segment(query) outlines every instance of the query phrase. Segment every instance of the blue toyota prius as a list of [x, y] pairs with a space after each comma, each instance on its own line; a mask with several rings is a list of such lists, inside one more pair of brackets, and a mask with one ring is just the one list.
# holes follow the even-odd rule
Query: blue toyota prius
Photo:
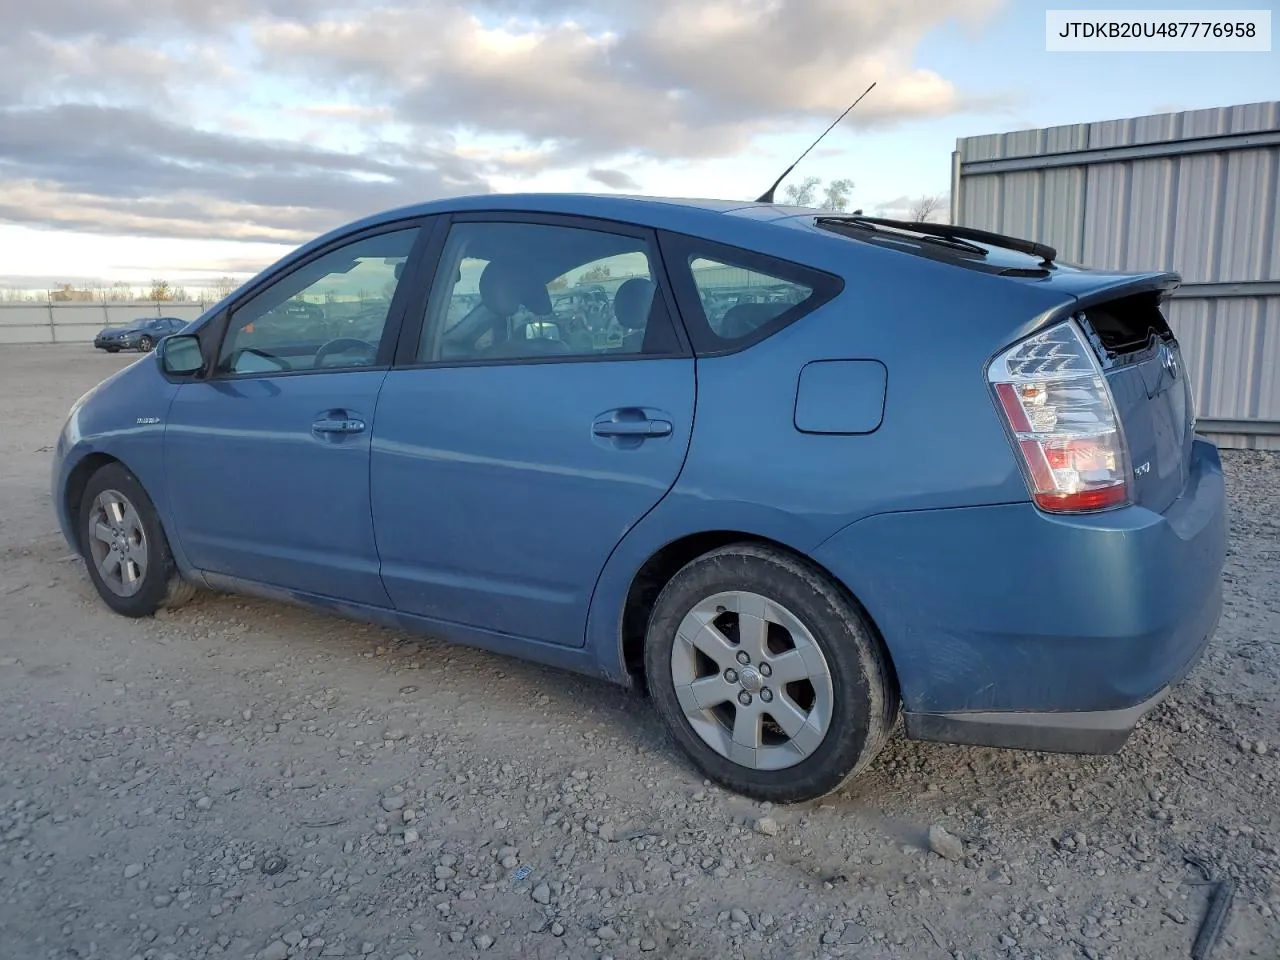
[[908, 738], [1052, 751], [1111, 753], [1198, 659], [1219, 618], [1225, 545], [1224, 488], [1217, 448], [1196, 436], [1193, 396], [1162, 304], [1181, 281], [1176, 274], [1103, 272], [1065, 265], [1047, 245], [977, 230], [754, 203], [574, 195], [494, 195], [435, 202], [374, 215], [307, 243], [75, 402], [56, 446], [52, 490], [61, 525], [105, 603], [124, 616], [146, 616], [204, 589], [275, 597], [645, 687], [674, 739], [708, 777], [752, 797], [788, 803], [831, 792], [873, 760], [902, 711]]

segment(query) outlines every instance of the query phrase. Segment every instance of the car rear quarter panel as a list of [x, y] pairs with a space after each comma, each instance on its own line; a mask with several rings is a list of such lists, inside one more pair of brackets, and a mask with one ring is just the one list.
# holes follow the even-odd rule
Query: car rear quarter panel
[[[1070, 296], [861, 244], [774, 226], [772, 241], [753, 244], [752, 249], [815, 266], [844, 277], [843, 294], [771, 337], [741, 352], [698, 360], [698, 400], [693, 435], [686, 464], [673, 490], [618, 546], [599, 580], [588, 625], [588, 642], [599, 651], [606, 674], [621, 672], [618, 623], [635, 572], [660, 548], [685, 536], [708, 531], [732, 531], [773, 540], [807, 556], [839, 529], [876, 514], [1026, 502], [1029, 496], [985, 383], [985, 363], [1005, 344], [1031, 331]], [[815, 434], [798, 431], [794, 418], [800, 371], [813, 360], [877, 360], [887, 371], [883, 418], [875, 432], [858, 435]]]
[[946, 714], [976, 711], [1103, 711], [1125, 709], [1143, 701], [1179, 677], [1201, 651], [1217, 621], [1221, 606], [1221, 573], [1226, 541], [1222, 470], [1215, 446], [1197, 440], [1190, 479], [1182, 496], [1163, 515], [1138, 506], [1089, 515], [1052, 517], [1028, 503], [876, 515], [850, 525], [817, 549], [816, 557], [861, 597], [887, 639], [900, 683], [904, 708], [909, 712]]

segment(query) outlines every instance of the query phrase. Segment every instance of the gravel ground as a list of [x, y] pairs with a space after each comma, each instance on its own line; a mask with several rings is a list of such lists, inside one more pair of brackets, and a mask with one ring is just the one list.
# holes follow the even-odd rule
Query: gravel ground
[[364, 957], [391, 960], [446, 956], [547, 957], [1167, 958], [1188, 956], [1211, 889], [1183, 854], [1195, 854], [1238, 886], [1226, 933], [1213, 958], [1280, 956], [1280, 805], [1276, 800], [1280, 730], [1280, 456], [1225, 452], [1233, 507], [1225, 618], [1204, 662], [1115, 758], [1071, 758], [894, 741], [854, 788], [816, 804], [770, 809], [708, 786], [676, 752], [643, 699], [596, 682], [495, 656], [260, 602], [212, 596], [157, 620], [131, 621], [110, 614], [57, 533], [47, 491], [48, 455], [65, 410], [80, 392], [133, 357], [109, 357], [80, 347], [0, 347], [0, 392], [8, 414], [0, 438], [0, 956], [7, 958], [208, 958]]

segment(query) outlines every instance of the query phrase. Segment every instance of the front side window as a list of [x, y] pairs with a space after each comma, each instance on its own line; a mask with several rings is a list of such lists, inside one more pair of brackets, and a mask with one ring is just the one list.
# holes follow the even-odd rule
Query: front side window
[[218, 369], [223, 374], [265, 373], [347, 368], [374, 365], [397, 286], [418, 233], [417, 227], [363, 238], [329, 252], [284, 276], [234, 310], [221, 348]]
[[672, 355], [680, 350], [662, 294], [655, 283], [650, 243], [642, 237], [535, 222], [456, 222], [451, 228], [439, 263], [417, 356], [420, 362], [506, 361], [528, 359]]

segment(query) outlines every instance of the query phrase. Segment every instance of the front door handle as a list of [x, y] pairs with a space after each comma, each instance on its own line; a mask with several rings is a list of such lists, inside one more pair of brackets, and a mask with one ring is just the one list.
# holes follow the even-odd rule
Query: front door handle
[[345, 435], [359, 433], [365, 430], [366, 424], [361, 420], [350, 418], [324, 418], [314, 421], [312, 429], [317, 433]]
[[598, 437], [637, 438], [663, 437], [671, 435], [673, 427], [669, 421], [648, 419], [642, 420], [603, 420], [593, 423], [593, 432]]

